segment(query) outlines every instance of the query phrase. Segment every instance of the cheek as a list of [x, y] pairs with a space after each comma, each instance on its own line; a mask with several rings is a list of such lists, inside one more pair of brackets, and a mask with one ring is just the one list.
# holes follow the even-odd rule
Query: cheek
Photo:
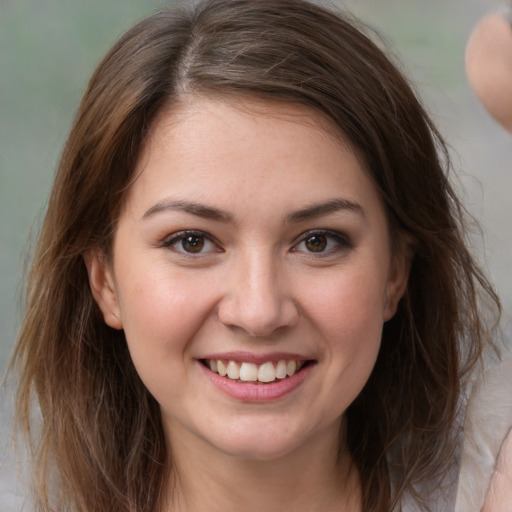
[[171, 275], [164, 269], [151, 275], [145, 274], [139, 279], [133, 279], [121, 292], [119, 297], [123, 326], [130, 351], [136, 367], [142, 365], [150, 367], [165, 361], [167, 365], [182, 361], [189, 341], [200, 327], [208, 313], [210, 301], [206, 295], [201, 293], [202, 287], [194, 286], [194, 280], [187, 280]]
[[124, 330], [129, 351], [136, 370], [143, 383], [160, 404], [177, 402], [184, 392], [183, 388], [191, 362], [190, 351], [194, 337], [201, 328], [211, 308], [212, 300], [204, 292], [204, 282], [202, 287], [195, 286], [194, 280], [172, 275], [164, 267], [164, 271], [156, 272], [152, 275], [142, 275], [140, 279], [133, 280], [120, 292], [120, 301]]
[[385, 286], [381, 272], [363, 267], [354, 271], [334, 273], [315, 285], [318, 292], [308, 300], [308, 309], [316, 320], [317, 325], [334, 336], [338, 336], [340, 340], [351, 340], [355, 338], [378, 337], [384, 322]]
[[[339, 407], [343, 410], [353, 401], [363, 388], [374, 366], [380, 347], [383, 323], [384, 299], [385, 287], [380, 272], [374, 272], [368, 268], [361, 271], [346, 273], [340, 273], [321, 283], [321, 300], [312, 300], [307, 308], [310, 313], [310, 318], [325, 341], [327, 355], [332, 371], [329, 377], [328, 388], [338, 390], [334, 397], [333, 409]], [[337, 402], [341, 399], [342, 403]]]

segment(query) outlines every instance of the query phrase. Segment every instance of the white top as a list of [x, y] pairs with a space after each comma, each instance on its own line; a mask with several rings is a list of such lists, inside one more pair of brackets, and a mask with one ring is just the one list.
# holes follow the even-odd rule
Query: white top
[[[505, 456], [512, 448], [512, 387], [512, 357], [508, 356], [504, 360], [487, 368], [475, 382], [469, 398], [464, 426], [464, 440], [456, 501], [455, 512], [479, 512], [483, 506], [496, 470], [498, 456], [503, 447], [499, 470], [502, 475], [508, 474], [508, 480], [512, 479], [512, 461]], [[497, 493], [492, 499], [493, 507], [489, 509], [489, 500], [486, 504], [486, 512], [512, 511], [512, 496], [500, 485], [499, 476], [493, 483], [493, 492]]]

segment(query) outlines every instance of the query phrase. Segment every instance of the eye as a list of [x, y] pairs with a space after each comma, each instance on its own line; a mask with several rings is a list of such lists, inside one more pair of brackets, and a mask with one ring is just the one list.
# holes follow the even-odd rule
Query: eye
[[220, 250], [216, 244], [211, 240], [209, 236], [202, 232], [192, 231], [181, 231], [183, 232], [176, 233], [167, 238], [162, 245], [175, 251], [175, 252], [187, 254], [196, 254], [216, 252], [220, 252]]
[[320, 256], [325, 255], [334, 254], [338, 252], [352, 247], [352, 244], [349, 238], [345, 235], [338, 232], [327, 230], [313, 230], [302, 234], [299, 238], [299, 242], [292, 249], [293, 252], [303, 252], [311, 254], [316, 254]]

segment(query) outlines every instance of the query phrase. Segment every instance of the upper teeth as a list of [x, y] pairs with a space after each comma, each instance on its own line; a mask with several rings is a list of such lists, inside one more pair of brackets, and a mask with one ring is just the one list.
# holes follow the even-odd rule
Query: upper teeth
[[303, 361], [287, 360], [280, 360], [276, 363], [269, 361], [259, 365], [253, 363], [245, 362], [240, 363], [232, 360], [212, 360], [207, 360], [209, 368], [214, 372], [233, 380], [239, 380], [247, 382], [257, 382], [267, 383], [294, 375], [306, 363]]

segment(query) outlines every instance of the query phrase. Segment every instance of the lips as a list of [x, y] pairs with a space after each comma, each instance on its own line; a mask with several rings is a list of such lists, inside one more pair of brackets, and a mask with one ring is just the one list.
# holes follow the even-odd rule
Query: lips
[[[275, 354], [268, 356], [255, 356], [251, 354], [232, 353], [211, 355], [198, 360], [198, 367], [204, 375], [221, 393], [243, 403], [270, 402], [284, 399], [295, 392], [313, 371], [316, 366], [317, 360], [310, 360], [289, 354]], [[226, 372], [223, 377], [219, 372], [219, 365], [222, 373]], [[241, 380], [244, 379], [254, 379], [256, 375], [256, 380]], [[283, 373], [286, 365], [286, 375]]]
[[286, 379], [293, 376], [307, 364], [306, 360], [287, 359], [271, 360], [260, 363], [245, 361], [239, 361], [231, 359], [222, 359], [212, 358], [202, 360], [203, 365], [210, 369], [213, 372], [232, 381], [246, 383], [250, 382], [267, 384]]

